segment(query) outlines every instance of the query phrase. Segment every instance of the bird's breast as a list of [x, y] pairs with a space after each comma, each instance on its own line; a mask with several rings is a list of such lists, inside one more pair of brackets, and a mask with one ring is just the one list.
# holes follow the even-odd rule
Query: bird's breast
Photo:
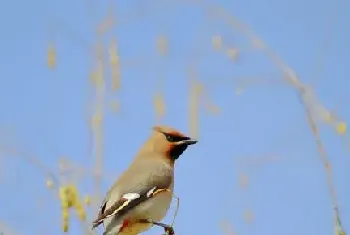
[[155, 221], [159, 221], [163, 219], [165, 216], [171, 204], [173, 193], [173, 186], [172, 184], [168, 191], [164, 191], [147, 200], [147, 201], [141, 204], [137, 207], [135, 211], [135, 215], [137, 215], [137, 217], [141, 217], [143, 219], [151, 219]]
[[[150, 219], [154, 221], [161, 221], [165, 216], [171, 204], [172, 198], [172, 186], [170, 191], [165, 191], [158, 194], [139, 205], [131, 212], [123, 218], [127, 219], [131, 218], [131, 221], [135, 221], [139, 219]], [[129, 227], [124, 228], [120, 234], [121, 235], [135, 235], [143, 232], [149, 229], [153, 226], [152, 224], [136, 223], [131, 223]]]

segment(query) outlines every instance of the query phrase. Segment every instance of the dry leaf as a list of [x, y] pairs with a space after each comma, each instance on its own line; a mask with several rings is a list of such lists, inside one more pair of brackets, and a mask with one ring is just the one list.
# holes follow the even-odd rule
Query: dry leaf
[[253, 39], [252, 40], [253, 46], [258, 49], [262, 49], [265, 48], [265, 45], [263, 41], [259, 39], [255, 38]]
[[225, 235], [236, 235], [236, 234], [233, 230], [232, 226], [229, 222], [225, 221], [222, 221], [220, 225], [220, 226], [222, 229]]
[[116, 40], [112, 40], [112, 41], [108, 49], [109, 58], [111, 70], [112, 84], [112, 89], [114, 90], [118, 90], [120, 87], [120, 59], [118, 53], [117, 43]]
[[166, 37], [165, 36], [161, 36], [157, 38], [157, 51], [163, 56], [165, 56], [167, 54], [168, 50], [168, 41]]
[[248, 223], [252, 223], [254, 219], [254, 215], [252, 211], [250, 209], [246, 209], [244, 213], [244, 220]]
[[213, 36], [212, 39], [212, 44], [215, 49], [218, 50], [222, 49], [223, 45], [222, 37], [218, 35], [217, 36]]
[[154, 94], [154, 100], [153, 98], [154, 106], [157, 118], [159, 119], [163, 118], [163, 117], [165, 113], [165, 103], [163, 95], [161, 93], [158, 93]]
[[200, 96], [203, 89], [202, 85], [195, 81], [194, 82], [190, 92], [190, 96], [189, 103], [190, 101], [189, 108], [189, 127], [191, 136], [195, 137], [193, 138], [198, 138], [198, 131], [199, 111], [199, 106]]
[[54, 46], [52, 45], [51, 44], [48, 48], [47, 55], [47, 62], [48, 66], [50, 69], [54, 69], [56, 66], [56, 51]]
[[50, 189], [52, 189], [54, 186], [53, 181], [51, 179], [47, 179], [46, 182], [46, 187]]
[[236, 61], [239, 55], [239, 53], [238, 49], [234, 48], [228, 48], [226, 52], [229, 58], [235, 61]]
[[204, 106], [208, 112], [214, 115], [219, 115], [221, 111], [220, 107], [216, 105], [206, 102], [204, 105]]
[[242, 174], [241, 176], [240, 174], [239, 182], [239, 186], [242, 188], [247, 188], [248, 186], [249, 181], [247, 175]]

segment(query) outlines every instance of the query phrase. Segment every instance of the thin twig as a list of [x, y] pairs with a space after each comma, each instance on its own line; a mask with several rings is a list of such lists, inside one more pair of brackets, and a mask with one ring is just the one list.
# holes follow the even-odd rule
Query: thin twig
[[[224, 20], [236, 30], [240, 32], [247, 37], [254, 47], [261, 51], [283, 72], [284, 76], [284, 80], [295, 89], [298, 94], [301, 98], [302, 103], [307, 113], [309, 123], [313, 131], [320, 155], [322, 161], [325, 167], [327, 176], [327, 183], [329, 187], [331, 200], [332, 200], [333, 208], [336, 208], [335, 213], [336, 221], [340, 221], [335, 191], [331, 169], [324, 147], [320, 139], [316, 124], [314, 120], [310, 111], [310, 107], [304, 98], [306, 95], [310, 95], [306, 85], [303, 84], [298, 77], [295, 71], [278, 56], [265, 44], [263, 40], [256, 36], [248, 26], [241, 23], [225, 9], [216, 5], [211, 4], [204, 0], [182, 0], [182, 1], [195, 3], [201, 6], [206, 10], [215, 16], [219, 17]], [[342, 232], [341, 226], [341, 222], [336, 224]], [[316, 102], [316, 99], [313, 99], [313, 102]]]
[[12, 156], [20, 158], [24, 160], [35, 167], [36, 167], [39, 169], [51, 179], [53, 180], [56, 185], [60, 184], [59, 183], [59, 180], [53, 172], [40, 161], [40, 159], [26, 152], [20, 151], [14, 148], [2, 146], [0, 146], [0, 147], [2, 154], [8, 154]]
[[175, 220], [178, 214], [180, 203], [180, 198], [178, 197], [173, 193], [172, 195], [174, 199], [175, 198], [177, 200], [176, 207], [173, 217], [172, 224], [171, 222], [171, 227], [173, 227], [175, 222]]
[[326, 171], [327, 179], [327, 183], [329, 190], [334, 213], [335, 227], [337, 231], [337, 234], [341, 234], [344, 233], [343, 230], [341, 222], [340, 214], [339, 213], [336, 192], [333, 182], [334, 182], [333, 177], [333, 173], [331, 165], [329, 160], [327, 156], [326, 150], [322, 141], [320, 137], [318, 128], [314, 119], [309, 109], [303, 100], [304, 100], [303, 96], [303, 92], [300, 96], [302, 103], [303, 106], [307, 115], [308, 122], [310, 126], [315, 139], [320, 158], [323, 164]]

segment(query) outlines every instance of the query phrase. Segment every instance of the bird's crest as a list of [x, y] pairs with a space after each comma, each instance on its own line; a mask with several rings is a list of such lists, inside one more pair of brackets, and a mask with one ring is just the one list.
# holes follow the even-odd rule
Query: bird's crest
[[187, 137], [184, 134], [171, 127], [167, 126], [154, 126], [152, 129], [157, 132], [161, 132], [159, 133], [174, 135], [172, 136]]

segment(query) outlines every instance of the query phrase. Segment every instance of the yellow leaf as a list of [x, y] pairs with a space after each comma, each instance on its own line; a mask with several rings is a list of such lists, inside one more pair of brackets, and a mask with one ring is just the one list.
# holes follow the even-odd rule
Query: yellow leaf
[[62, 186], [60, 186], [59, 191], [59, 196], [62, 202], [66, 201], [67, 200], [66, 187]]
[[63, 223], [63, 230], [64, 232], [68, 232], [68, 226], [69, 228], [68, 224], [68, 223], [69, 222], [65, 221]]
[[69, 200], [70, 199], [72, 206], [76, 204], [78, 200], [78, 191], [75, 185], [70, 185], [69, 187], [68, 185], [69, 198], [70, 196]]
[[108, 52], [110, 60], [110, 64], [115, 66], [119, 65], [119, 57], [118, 53], [117, 44], [116, 40], [112, 40], [112, 41], [108, 49]]
[[63, 220], [68, 220], [69, 216], [69, 212], [68, 209], [63, 208], [62, 211], [62, 216]]
[[344, 122], [339, 122], [336, 126], [336, 130], [338, 134], [345, 134], [347, 129], [347, 124]]
[[53, 188], [53, 181], [49, 179], [47, 180], [46, 181], [46, 187], [50, 189]]
[[62, 223], [63, 228], [62, 228], [64, 232], [68, 232], [69, 222], [69, 213], [68, 208], [62, 208], [62, 217], [63, 225]]
[[55, 49], [51, 44], [48, 49], [47, 56], [47, 62], [48, 66], [50, 69], [54, 69], [56, 65], [56, 51]]
[[87, 195], [86, 195], [84, 199], [84, 201], [86, 205], [90, 205], [91, 203], [91, 197]]
[[93, 128], [97, 128], [101, 125], [102, 121], [102, 117], [101, 113], [95, 113], [92, 118], [91, 123], [91, 124]]
[[85, 221], [86, 219], [86, 215], [85, 210], [81, 203], [79, 203], [81, 202], [77, 200], [75, 204], [75, 209], [80, 220]]

